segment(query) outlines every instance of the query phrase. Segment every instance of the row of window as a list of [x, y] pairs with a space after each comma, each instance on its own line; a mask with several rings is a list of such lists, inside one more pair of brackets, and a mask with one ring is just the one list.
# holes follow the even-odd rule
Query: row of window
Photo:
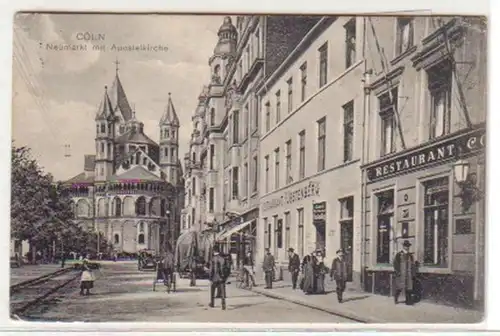
[[[351, 101], [343, 106], [343, 162], [350, 162], [353, 158], [354, 126], [354, 101]], [[317, 121], [317, 173], [326, 169], [326, 137], [327, 121], [326, 116]], [[298, 135], [298, 163], [299, 167], [298, 172], [298, 181], [306, 177], [306, 131], [302, 130]], [[285, 185], [294, 182], [293, 155], [292, 138], [285, 143]], [[274, 190], [279, 189], [282, 185], [282, 179], [280, 175], [281, 168], [280, 165], [280, 149], [279, 147], [274, 150]], [[266, 193], [271, 191], [270, 181], [270, 155], [265, 155], [265, 175], [264, 184]]]
[[[346, 52], [345, 57], [345, 63], [346, 69], [352, 66], [356, 60], [356, 23], [355, 19], [352, 19], [344, 26], [345, 30], [345, 48]], [[328, 42], [326, 42], [318, 49], [319, 67], [318, 71], [319, 87], [320, 89], [328, 82]], [[300, 67], [300, 104], [306, 99], [308, 82], [308, 72], [310, 71], [306, 61]], [[287, 100], [286, 113], [288, 114], [292, 112], [295, 106], [294, 103], [294, 79], [292, 75], [287, 81]], [[282, 109], [282, 94], [280, 89], [275, 93], [274, 124], [280, 123], [284, 115]], [[271, 104], [269, 101], [265, 103], [265, 132], [269, 132], [271, 128]]]
[[169, 128], [163, 128], [160, 133], [160, 139], [170, 139], [168, 138], [175, 140], [176, 138], [176, 132], [174, 129], [170, 130]]
[[[296, 248], [297, 253], [302, 256], [310, 252], [304, 250], [304, 208], [298, 208], [295, 215], [297, 226], [292, 225], [292, 217], [290, 211], [286, 211], [281, 218], [277, 215], [272, 216], [272, 224], [267, 217], [263, 218], [265, 233], [265, 247], [274, 250], [274, 255], [277, 256], [280, 249]], [[352, 247], [353, 241], [354, 198], [352, 196], [339, 199], [339, 210], [340, 216], [339, 223], [343, 228], [341, 236], [341, 248], [348, 249]], [[312, 216], [314, 227], [316, 231], [316, 247], [326, 251], [326, 212], [327, 202], [322, 202], [313, 205], [312, 212]], [[292, 245], [292, 237], [295, 237], [297, 246]]]
[[[444, 61], [427, 69], [427, 80], [428, 96], [430, 100], [429, 130], [428, 139], [431, 140], [445, 135], [450, 134], [452, 74], [452, 64], [448, 61]], [[381, 136], [380, 155], [383, 156], [396, 152], [396, 131], [400, 131], [400, 126], [398, 107], [399, 90], [397, 86], [377, 96], [378, 102], [379, 115], [381, 123]]]
[[[116, 197], [111, 204], [113, 216], [120, 217], [124, 215], [128, 216], [132, 216], [136, 215], [141, 216], [148, 214], [152, 216], [165, 216], [167, 210], [166, 207], [166, 201], [163, 199], [155, 199], [149, 203], [149, 207], [144, 197], [139, 197], [135, 203], [135, 212], [130, 211], [133, 205], [129, 204], [127, 199], [123, 202], [120, 198]], [[84, 200], [81, 200], [76, 203], [72, 203], [72, 210], [76, 217], [91, 217], [92, 210], [88, 202]], [[97, 208], [97, 213], [101, 216], [106, 216], [107, 212], [107, 204], [98, 201]], [[123, 206], [124, 202], [127, 203], [127, 207]], [[130, 209], [126, 211], [125, 209]]]
[[[423, 264], [430, 266], [449, 267], [449, 206], [450, 202], [449, 177], [442, 177], [423, 182], [423, 191], [424, 199], [422, 208], [423, 220]], [[374, 198], [376, 212], [374, 220], [376, 233], [374, 238], [375, 254], [375, 260], [377, 264], [389, 264], [398, 248], [398, 239], [410, 239], [415, 238], [415, 230], [411, 230], [408, 222], [396, 223], [395, 210], [395, 189], [388, 189], [374, 194]], [[293, 247], [291, 239], [292, 235], [292, 230], [296, 232], [297, 242], [297, 252], [302, 256], [310, 251], [304, 251], [304, 208], [296, 209], [296, 227], [291, 222], [292, 218], [289, 211], [285, 212], [282, 219], [277, 215], [273, 216], [273, 223], [269, 222], [268, 217], [263, 218], [265, 230], [265, 243], [267, 248], [272, 248], [276, 256], [279, 249]], [[339, 200], [340, 212], [339, 224], [341, 228], [341, 248], [352, 248], [352, 237], [354, 209], [354, 201], [353, 196]], [[472, 234], [472, 229], [471, 221], [462, 220], [457, 222], [455, 234]], [[324, 226], [319, 225], [313, 216], [313, 223], [312, 227], [316, 232], [316, 242], [320, 241], [320, 246], [325, 240]], [[284, 219], [284, 232], [283, 234], [283, 219]]]

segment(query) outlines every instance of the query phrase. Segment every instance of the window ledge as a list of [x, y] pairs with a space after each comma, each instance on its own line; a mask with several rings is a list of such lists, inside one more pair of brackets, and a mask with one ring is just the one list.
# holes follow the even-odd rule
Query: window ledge
[[251, 195], [251, 198], [253, 198], [257, 196], [258, 196], [258, 191], [253, 191]]
[[405, 51], [398, 55], [392, 60], [390, 62], [391, 65], [395, 65], [396, 64], [404, 58], [409, 55], [416, 51], [417, 47], [418, 46], [414, 45], [410, 47]]

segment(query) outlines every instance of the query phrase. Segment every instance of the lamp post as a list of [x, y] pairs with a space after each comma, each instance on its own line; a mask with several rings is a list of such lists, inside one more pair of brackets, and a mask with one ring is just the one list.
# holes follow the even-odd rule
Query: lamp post
[[456, 161], [453, 166], [454, 172], [454, 176], [457, 183], [461, 186], [467, 181], [468, 176], [469, 172], [470, 164], [465, 160], [459, 159], [461, 160]]

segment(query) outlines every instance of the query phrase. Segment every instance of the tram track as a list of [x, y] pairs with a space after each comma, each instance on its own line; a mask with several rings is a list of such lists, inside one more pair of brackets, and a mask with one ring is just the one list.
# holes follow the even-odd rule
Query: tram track
[[45, 299], [71, 283], [80, 277], [80, 272], [73, 268], [66, 268], [37, 278], [28, 280], [10, 287], [10, 310], [11, 316], [20, 317], [29, 310], [37, 305]]

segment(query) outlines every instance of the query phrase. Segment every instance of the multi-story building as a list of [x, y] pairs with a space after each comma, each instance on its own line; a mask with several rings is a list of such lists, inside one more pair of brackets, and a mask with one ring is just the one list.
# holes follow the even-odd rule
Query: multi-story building
[[218, 32], [219, 40], [209, 61], [211, 81], [200, 97], [198, 107], [193, 118], [193, 132], [189, 152], [185, 157], [186, 168], [185, 173], [187, 200], [183, 215], [186, 229], [190, 227], [203, 230], [211, 227], [220, 233], [218, 239], [226, 242], [225, 246], [239, 257], [246, 248], [254, 250], [259, 204], [259, 142], [260, 106], [256, 92], [256, 87], [264, 78], [266, 73], [273, 72], [319, 18], [303, 16], [237, 16], [235, 27], [230, 17], [226, 17]]
[[110, 90], [106, 87], [96, 118], [96, 154], [84, 156], [84, 171], [64, 183], [70, 189], [74, 204], [75, 222], [97, 232], [111, 244], [116, 252], [134, 253], [142, 249], [162, 250], [169, 241], [172, 247], [179, 233], [180, 211], [183, 205], [183, 187], [182, 170], [178, 155], [179, 121], [170, 94], [166, 100], [166, 109], [159, 122], [160, 134], [159, 145], [144, 133], [144, 124], [136, 118], [136, 111], [130, 105], [117, 71], [114, 82]]
[[260, 146], [260, 189], [261, 199], [257, 240], [259, 260], [263, 258], [264, 248], [269, 248], [279, 263], [285, 267], [288, 263], [287, 249], [291, 247], [302, 257], [319, 249], [326, 255], [326, 260], [329, 265], [340, 247], [353, 262], [349, 278], [359, 284], [361, 269], [359, 253], [361, 224], [360, 200], [363, 111], [363, 62], [362, 58], [363, 22], [360, 17], [321, 17], [279, 66], [264, 79], [258, 90], [261, 105]]
[[366, 77], [365, 123], [365, 139], [363, 143], [363, 175], [361, 212], [363, 212], [362, 261], [367, 271], [362, 275], [366, 291], [388, 294], [392, 291], [392, 260], [404, 240], [409, 240], [416, 260], [420, 262], [419, 273], [425, 298], [464, 304], [483, 301], [484, 296], [485, 216], [484, 192], [485, 172], [484, 154], [486, 109], [486, 34], [479, 23], [467, 18], [413, 17], [374, 17], [365, 19], [366, 31], [365, 46], [367, 71], [372, 75]]

